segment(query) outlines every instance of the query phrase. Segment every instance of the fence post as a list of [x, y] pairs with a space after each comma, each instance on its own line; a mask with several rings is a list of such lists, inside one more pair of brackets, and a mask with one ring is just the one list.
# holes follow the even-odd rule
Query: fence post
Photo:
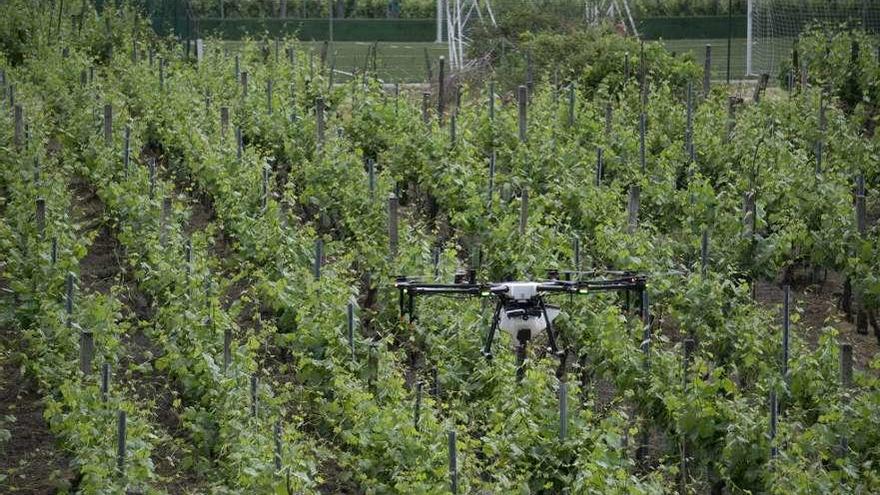
[[711, 44], [707, 44], [705, 47], [705, 59], [704, 64], [703, 87], [703, 92], [704, 98], [708, 98], [710, 93], [711, 70], [712, 48]]
[[575, 108], [576, 98], [575, 87], [574, 83], [569, 84], [568, 107], [568, 128], [574, 127], [575, 121]]
[[248, 94], [249, 78], [249, 73], [246, 71], [242, 71], [240, 75], [240, 80], [242, 95], [243, 98], [247, 98]]

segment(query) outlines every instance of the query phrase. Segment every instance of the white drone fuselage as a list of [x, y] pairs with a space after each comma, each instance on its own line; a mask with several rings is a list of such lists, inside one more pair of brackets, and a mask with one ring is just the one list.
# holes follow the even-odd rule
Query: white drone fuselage
[[[510, 334], [515, 338], [520, 338], [522, 331], [529, 331], [528, 338], [533, 339], [545, 331], [547, 327], [547, 321], [540, 307], [538, 288], [540, 284], [535, 282], [508, 282], [499, 285], [508, 289], [503, 293], [508, 300], [508, 304], [503, 308], [500, 314], [499, 325], [501, 329]], [[551, 322], [560, 314], [560, 308], [553, 306], [545, 305], [546, 315]]]

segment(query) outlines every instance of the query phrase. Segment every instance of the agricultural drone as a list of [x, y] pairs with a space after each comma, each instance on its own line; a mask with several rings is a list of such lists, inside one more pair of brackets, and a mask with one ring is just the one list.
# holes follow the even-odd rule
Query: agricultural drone
[[414, 319], [416, 298], [422, 296], [457, 296], [494, 298], [495, 306], [490, 328], [482, 352], [486, 360], [491, 360], [493, 340], [499, 328], [514, 337], [519, 345], [518, 352], [524, 352], [526, 344], [546, 331], [549, 352], [562, 359], [565, 353], [557, 343], [558, 335], [553, 326], [553, 322], [560, 312], [559, 306], [547, 304], [547, 298], [554, 295], [585, 295], [597, 292], [626, 292], [628, 302], [631, 292], [638, 294], [644, 312], [646, 276], [632, 272], [615, 271], [562, 272], [563, 279], [559, 279], [559, 272], [551, 271], [547, 280], [539, 281], [517, 281], [486, 283], [476, 283], [474, 270], [466, 274], [458, 273], [453, 284], [425, 283], [403, 276], [397, 278], [396, 286], [399, 291], [400, 314], [409, 314], [410, 320]]

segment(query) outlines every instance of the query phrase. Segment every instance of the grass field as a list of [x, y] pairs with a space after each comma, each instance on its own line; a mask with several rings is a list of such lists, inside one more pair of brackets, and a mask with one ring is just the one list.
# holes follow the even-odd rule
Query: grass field
[[[727, 39], [704, 39], [702, 40], [669, 40], [661, 41], [669, 51], [681, 54], [686, 53], [692, 53], [697, 61], [703, 63], [706, 45], [712, 45], [712, 77], [716, 80], [726, 80], [727, 74], [727, 64], [728, 44]], [[746, 39], [732, 39], [731, 46], [730, 77], [732, 81], [744, 79], [746, 71]]]
[[[420, 82], [426, 79], [425, 58], [425, 49], [433, 63], [439, 56], [448, 54], [446, 43], [416, 42], [401, 43], [395, 42], [379, 42], [377, 62], [380, 78], [390, 82]], [[721, 81], [725, 80], [727, 75], [727, 39], [704, 39], [702, 40], [675, 40], [661, 41], [669, 50], [680, 54], [691, 53], [698, 62], [702, 63], [707, 43], [712, 46], [712, 59], [713, 79]], [[363, 67], [371, 42], [334, 42], [331, 49], [331, 56], [335, 57], [335, 65], [338, 71], [351, 72], [355, 69]], [[731, 45], [730, 78], [734, 81], [744, 79], [746, 67], [745, 62], [746, 39], [733, 39]], [[323, 42], [305, 42], [318, 52]], [[237, 42], [230, 42], [233, 46]]]

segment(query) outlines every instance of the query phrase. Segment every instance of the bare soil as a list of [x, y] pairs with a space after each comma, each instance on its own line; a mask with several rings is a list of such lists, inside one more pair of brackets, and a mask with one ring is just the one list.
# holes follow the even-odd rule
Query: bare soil
[[[870, 362], [877, 356], [880, 349], [877, 338], [873, 335], [859, 335], [854, 325], [837, 306], [841, 294], [844, 281], [839, 274], [829, 271], [826, 277], [813, 283], [803, 274], [795, 279], [790, 289], [792, 310], [800, 313], [800, 321], [792, 327], [795, 332], [799, 332], [813, 350], [817, 347], [823, 328], [833, 328], [837, 330], [839, 343], [852, 343], [854, 366], [856, 370], [868, 370]], [[767, 307], [781, 307], [784, 295], [784, 290], [781, 280], [758, 282], [757, 293], [757, 302]]]
[[[11, 351], [17, 347], [15, 336], [7, 328], [0, 331], [4, 343], [10, 345], [0, 351], [0, 429], [8, 430], [11, 436], [8, 442], [0, 445], [0, 492], [12, 494], [52, 494], [71, 486], [75, 474], [64, 451], [59, 447], [43, 416], [43, 403], [35, 384], [22, 373], [20, 363]], [[3, 418], [8, 415], [15, 419], [11, 422]]]

